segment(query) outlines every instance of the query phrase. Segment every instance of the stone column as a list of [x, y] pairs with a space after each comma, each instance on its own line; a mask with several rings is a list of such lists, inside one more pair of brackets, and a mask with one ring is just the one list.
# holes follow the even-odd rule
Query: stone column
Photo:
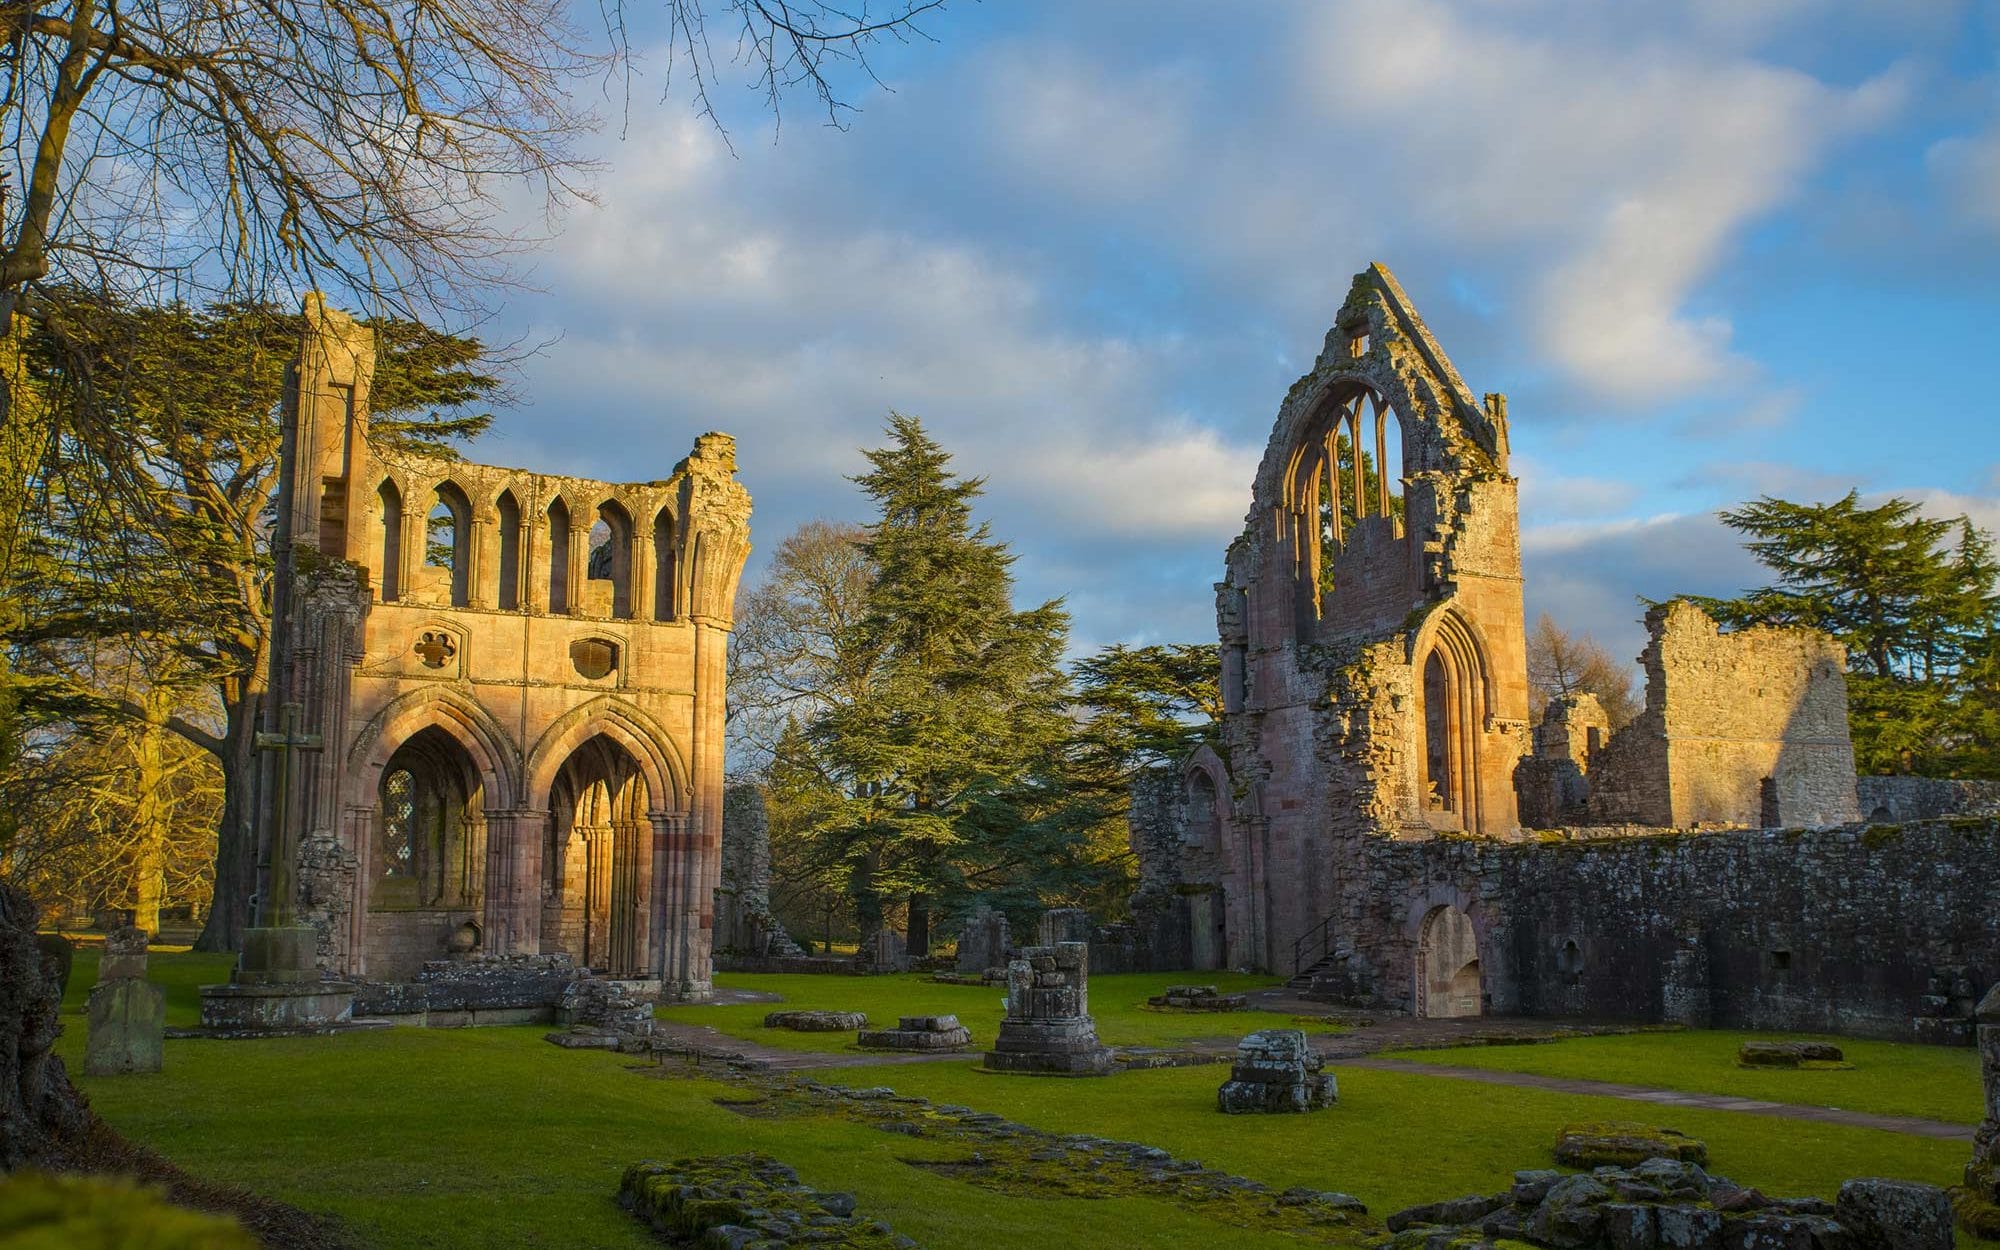
[[485, 949], [494, 954], [539, 954], [539, 933], [542, 860], [539, 843], [546, 813], [529, 810], [508, 811], [489, 809], [486, 813], [486, 877], [482, 911]]
[[520, 602], [531, 613], [546, 614], [549, 606], [548, 590], [552, 558], [546, 512], [524, 508], [519, 559], [519, 575], [522, 579]]
[[589, 541], [590, 525], [580, 518], [571, 517], [568, 536], [567, 589], [567, 613], [573, 616], [581, 614], [584, 603], [584, 594], [588, 579]]
[[499, 532], [496, 513], [483, 508], [475, 508], [471, 522], [471, 533], [468, 545], [467, 606], [476, 609], [491, 609], [496, 605], [498, 588], [496, 574], [499, 564], [497, 547]]
[[653, 537], [650, 526], [642, 526], [635, 518], [631, 540], [628, 577], [629, 619], [649, 621], [653, 619], [655, 575], [655, 562], [653, 552]]

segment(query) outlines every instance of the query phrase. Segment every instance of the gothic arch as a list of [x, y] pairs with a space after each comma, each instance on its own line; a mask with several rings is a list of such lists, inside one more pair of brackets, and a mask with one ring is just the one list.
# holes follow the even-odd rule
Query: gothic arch
[[432, 726], [451, 736], [465, 749], [486, 784], [485, 805], [490, 810], [509, 810], [517, 806], [521, 792], [515, 765], [520, 753], [499, 723], [475, 701], [444, 684], [430, 683], [397, 697], [380, 710], [355, 737], [345, 764], [350, 777], [365, 777], [367, 791], [372, 793], [379, 782], [380, 771], [405, 740]]
[[578, 746], [600, 733], [627, 748], [645, 777], [653, 810], [667, 812], [685, 810], [692, 796], [688, 769], [666, 730], [632, 704], [605, 694], [575, 707], [553, 721], [530, 750], [524, 771], [525, 793], [532, 800], [546, 800], [562, 764]]
[[1413, 636], [1409, 658], [1414, 670], [1414, 724], [1424, 748], [1418, 755], [1417, 785], [1420, 805], [1426, 821], [1452, 825], [1469, 832], [1484, 832], [1486, 814], [1482, 783], [1483, 736], [1495, 702], [1488, 651], [1474, 625], [1448, 605], [1435, 612]]

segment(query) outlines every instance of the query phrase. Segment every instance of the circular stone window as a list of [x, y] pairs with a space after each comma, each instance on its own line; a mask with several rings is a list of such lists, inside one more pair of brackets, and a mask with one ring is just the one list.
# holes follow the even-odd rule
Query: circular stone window
[[570, 648], [572, 662], [577, 672], [586, 679], [597, 680], [608, 676], [618, 668], [618, 644], [610, 640], [597, 638], [586, 638], [573, 641]]

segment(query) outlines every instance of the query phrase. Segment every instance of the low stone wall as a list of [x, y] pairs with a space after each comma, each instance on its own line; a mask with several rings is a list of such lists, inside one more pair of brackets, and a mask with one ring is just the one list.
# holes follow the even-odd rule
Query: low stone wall
[[1872, 822], [1903, 823], [1932, 820], [1955, 815], [2000, 815], [2000, 781], [1951, 779], [1909, 776], [1860, 776], [1856, 783], [1858, 805], [1863, 818]]
[[567, 988], [583, 974], [565, 954], [429, 961], [412, 981], [364, 982], [356, 986], [354, 1015], [438, 1027], [551, 1022]]
[[1466, 839], [1357, 842], [1342, 867], [1349, 885], [1337, 945], [1344, 957], [1321, 970], [1316, 992], [1335, 1001], [1407, 1009], [1416, 1006], [1416, 974], [1431, 916], [1447, 907], [1465, 914], [1476, 937], [1481, 1006], [1488, 1013], [1597, 1017], [1777, 1031], [1816, 1031], [1969, 1045], [1977, 990], [2000, 976], [2000, 821], [1985, 817], [1891, 826], [1673, 834], [1563, 842], [1502, 842]]

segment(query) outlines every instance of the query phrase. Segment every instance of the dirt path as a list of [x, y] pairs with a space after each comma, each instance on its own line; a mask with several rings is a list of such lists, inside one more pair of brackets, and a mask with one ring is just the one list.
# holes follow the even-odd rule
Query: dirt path
[[1945, 1140], [1972, 1141], [1975, 1127], [1912, 1117], [1883, 1115], [1832, 1108], [1682, 1091], [1654, 1089], [1641, 1086], [1376, 1057], [1355, 1057], [1338, 1060], [1336, 1065], [1644, 1102], [1660, 1106], [1695, 1108], [1844, 1125]]

